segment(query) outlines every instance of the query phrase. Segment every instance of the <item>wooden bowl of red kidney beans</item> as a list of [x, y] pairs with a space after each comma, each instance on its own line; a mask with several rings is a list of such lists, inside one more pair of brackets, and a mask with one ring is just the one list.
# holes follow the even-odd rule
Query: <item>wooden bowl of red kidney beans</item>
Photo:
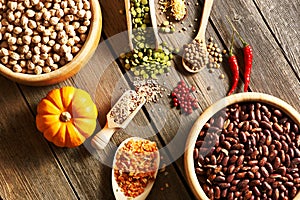
[[300, 136], [299, 132], [300, 126], [300, 114], [291, 106], [285, 102], [273, 96], [261, 93], [248, 92], [233, 95], [223, 98], [208, 108], [196, 121], [190, 132], [186, 145], [186, 149], [184, 160], [186, 176], [189, 184], [194, 194], [197, 199], [248, 199], [255, 200], [266, 199], [270, 200], [287, 199], [300, 199]]

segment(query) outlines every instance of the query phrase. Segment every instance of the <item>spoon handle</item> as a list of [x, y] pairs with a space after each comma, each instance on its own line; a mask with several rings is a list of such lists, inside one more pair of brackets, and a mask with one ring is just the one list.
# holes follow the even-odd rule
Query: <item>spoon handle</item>
[[110, 139], [116, 130], [116, 128], [110, 128], [108, 127], [108, 123], [106, 123], [105, 127], [94, 136], [91, 142], [92, 146], [97, 150], [103, 150], [107, 145], [110, 140]]
[[158, 46], [158, 34], [157, 23], [156, 18], [155, 5], [154, 0], [149, 0], [150, 15], [152, 26], [154, 32], [155, 42], [155, 47], [157, 50]]
[[125, 5], [126, 19], [127, 22], [128, 36], [130, 51], [131, 50], [135, 49], [133, 48], [132, 37], [132, 24], [131, 20], [130, 5], [130, 0], [124, 0]]
[[198, 33], [195, 38], [197, 40], [205, 39], [205, 35], [206, 29], [208, 22], [208, 21], [213, 4], [214, 0], [205, 0], [204, 3], [204, 5], [201, 19], [200, 26]]

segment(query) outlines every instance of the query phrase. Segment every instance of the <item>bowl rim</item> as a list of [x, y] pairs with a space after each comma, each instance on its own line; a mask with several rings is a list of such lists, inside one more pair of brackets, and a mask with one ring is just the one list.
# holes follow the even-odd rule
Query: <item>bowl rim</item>
[[[290, 105], [284, 101], [278, 98], [268, 94], [255, 92], [248, 92], [244, 93], [240, 93], [231, 95], [221, 99], [216, 102], [207, 108], [198, 118], [195, 122], [191, 129], [186, 142], [184, 157], [184, 167], [186, 176], [188, 183], [197, 199], [209, 200], [199, 183], [194, 169], [194, 163], [193, 154], [194, 146], [198, 136], [199, 132], [207, 121], [217, 112], [226, 107], [235, 103], [247, 102], [252, 101], [256, 101], [268, 104], [277, 108], [282, 111], [292, 119], [295, 123], [300, 124], [300, 114]], [[300, 199], [300, 193], [299, 191], [294, 199]]]
[[84, 44], [80, 50], [73, 59], [72, 61], [61, 67], [55, 70], [48, 73], [39, 74], [39, 75], [34, 74], [30, 74], [18, 73], [14, 72], [9, 68], [0, 63], [0, 74], [13, 81], [26, 85], [37, 86], [41, 86], [54, 84], [65, 80], [76, 74], [88, 61], [95, 51], [97, 46], [95, 43], [99, 44], [98, 43], [100, 40], [102, 29], [102, 15], [99, 1], [95, 0], [91, 0], [91, 6], [92, 18], [90, 26], [88, 35]]

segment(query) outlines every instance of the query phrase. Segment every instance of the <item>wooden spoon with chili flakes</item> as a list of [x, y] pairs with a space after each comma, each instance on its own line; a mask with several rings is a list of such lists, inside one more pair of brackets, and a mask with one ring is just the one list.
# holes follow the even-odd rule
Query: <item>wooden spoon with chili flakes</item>
[[[188, 44], [186, 48], [193, 47], [191, 48], [197, 49], [193, 51], [195, 52], [189, 52], [185, 51], [183, 56], [182, 59], [182, 64], [183, 66], [188, 72], [195, 73], [199, 72], [202, 69], [209, 63], [208, 54], [205, 39], [205, 34], [210, 14], [213, 4], [214, 0], [205, 0], [200, 25], [200, 27], [196, 36], [192, 43]], [[190, 56], [187, 56], [192, 53], [194, 53], [193, 59], [192, 60]]]
[[156, 178], [158, 172], [160, 160], [160, 155], [155, 143], [145, 139], [136, 137], [130, 137], [121, 143], [116, 151], [113, 162], [112, 173], [112, 184], [114, 195], [117, 200], [145, 200], [152, 188]]

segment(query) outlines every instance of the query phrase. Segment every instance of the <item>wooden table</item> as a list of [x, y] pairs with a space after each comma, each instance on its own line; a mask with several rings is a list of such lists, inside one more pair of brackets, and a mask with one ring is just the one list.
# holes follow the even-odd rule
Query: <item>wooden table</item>
[[[114, 199], [111, 184], [111, 168], [105, 163], [110, 163], [110, 157], [117, 144], [133, 132], [137, 126], [140, 136], [146, 136], [157, 143], [160, 147], [164, 147], [162, 163], [168, 164], [165, 168], [159, 172], [156, 183], [148, 199], [194, 199], [193, 195], [187, 184], [184, 172], [183, 159], [185, 140], [193, 123], [202, 112], [213, 103], [224, 97], [229, 90], [232, 76], [227, 63], [223, 62], [220, 68], [211, 73], [206, 68], [197, 74], [189, 74], [182, 72], [180, 58], [175, 58], [170, 75], [159, 77], [171, 90], [179, 80], [184, 79], [189, 86], [195, 85], [197, 89], [195, 95], [199, 101], [201, 107], [189, 116], [181, 115], [178, 110], [172, 109], [169, 103], [170, 99], [165, 96], [156, 104], [147, 104], [134, 120], [125, 130], [119, 131], [114, 135], [111, 144], [97, 157], [90, 145], [90, 140], [80, 147], [70, 149], [57, 147], [46, 141], [41, 133], [37, 131], [35, 124], [36, 107], [39, 101], [52, 89], [70, 85], [86, 90], [92, 95], [99, 111], [99, 124], [97, 131], [105, 125], [105, 116], [111, 106], [121, 94], [131, 83], [131, 76], [124, 76], [124, 69], [116, 58], [122, 49], [119, 45], [122, 37], [114, 36], [126, 30], [125, 15], [119, 12], [124, 10], [124, 1], [117, 0], [109, 1], [101, 0], [103, 23], [102, 41], [89, 63], [75, 76], [59, 84], [45, 87], [32, 87], [16, 84], [0, 75], [0, 117], [0, 198], [6, 199]], [[293, 1], [283, 0], [279, 1], [239, 0], [226, 1], [216, 0], [213, 7], [206, 35], [207, 38], [213, 37], [223, 50], [229, 48], [232, 31], [224, 16], [230, 17], [243, 37], [253, 46], [254, 58], [250, 87], [251, 91], [267, 93], [280, 98], [293, 106], [296, 110], [300, 112], [300, 30], [299, 26], [300, 0]], [[192, 31], [198, 29], [198, 23], [194, 19], [199, 19], [201, 14], [202, 0], [197, 7], [196, 0], [189, 0], [188, 16], [183, 23], [176, 23], [176, 34], [181, 34], [182, 38], [192, 39], [196, 34]], [[236, 37], [234, 48], [241, 65], [241, 74], [244, 70], [242, 59], [242, 46]], [[171, 44], [178, 45], [181, 41], [175, 40], [169, 35], [160, 34], [163, 39]], [[165, 15], [157, 12], [158, 25], [165, 20]], [[243, 80], [241, 77], [237, 93], [243, 91]], [[218, 78], [222, 74], [226, 75], [224, 79]], [[188, 30], [179, 32], [184, 26]]]

